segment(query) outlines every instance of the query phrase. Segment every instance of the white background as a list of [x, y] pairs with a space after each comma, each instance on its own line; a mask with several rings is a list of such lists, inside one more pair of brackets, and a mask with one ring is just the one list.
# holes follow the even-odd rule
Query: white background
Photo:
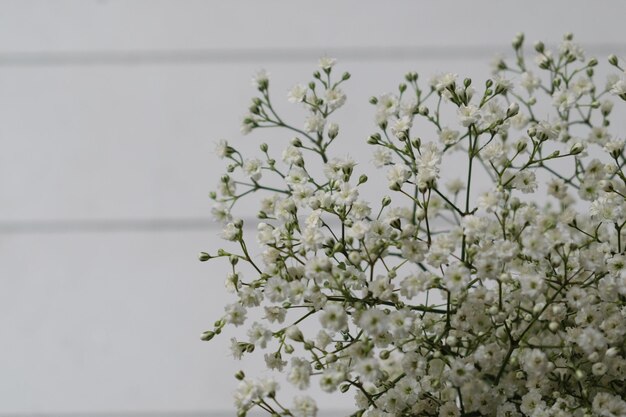
[[[234, 363], [228, 354], [229, 333], [210, 343], [199, 342], [199, 334], [213, 325], [227, 299], [222, 286], [226, 269], [223, 263], [200, 264], [196, 253], [218, 249], [217, 228], [210, 221], [208, 192], [213, 189], [224, 166], [211, 154], [217, 139], [228, 138], [239, 147], [255, 149], [262, 140], [279, 149], [282, 138], [269, 131], [241, 138], [238, 125], [254, 92], [249, 77], [262, 66], [271, 72], [275, 101], [292, 117], [300, 115], [284, 99], [289, 86], [309, 79], [319, 55], [337, 56], [340, 68], [354, 74], [345, 89], [350, 99], [339, 120], [343, 122], [340, 148], [357, 158], [367, 158], [366, 136], [374, 130], [368, 97], [395, 89], [407, 70], [417, 70], [424, 79], [444, 70], [473, 76], [481, 86], [488, 74], [491, 56], [509, 51], [509, 42], [518, 31], [525, 31], [530, 42], [541, 39], [553, 45], [569, 30], [604, 65], [610, 52], [626, 57], [625, 3], [621, 1], [587, 2], [582, 0], [509, 2], [505, 1], [422, 2], [414, 1], [162, 1], [138, 0], [0, 1], [0, 415], [160, 412], [167, 414], [229, 410], [235, 381], [231, 374], [246, 364]], [[323, 400], [323, 409], [344, 408], [345, 403]]]

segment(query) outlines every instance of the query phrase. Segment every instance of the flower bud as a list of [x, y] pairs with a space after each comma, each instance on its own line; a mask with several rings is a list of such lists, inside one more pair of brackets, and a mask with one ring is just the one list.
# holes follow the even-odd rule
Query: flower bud
[[201, 338], [202, 341], [209, 341], [215, 336], [215, 332], [211, 331], [206, 331], [202, 333]]
[[338, 136], [339, 129], [339, 125], [335, 123], [331, 123], [328, 128], [328, 133], [327, 131], [328, 136], [331, 140]]
[[243, 380], [245, 377], [245, 373], [241, 370], [239, 370], [239, 371], [235, 373], [235, 378], [238, 380]]
[[584, 149], [584, 145], [582, 143], [578, 142], [571, 146], [570, 153], [572, 155], [577, 155], [581, 153]]
[[545, 47], [544, 43], [539, 41], [540, 42], [536, 42], [534, 46], [535, 51], [539, 53], [543, 53], [545, 51]]
[[516, 146], [517, 151], [520, 152], [524, 151], [525, 150], [527, 146], [527, 142], [525, 141], [519, 141]]
[[211, 259], [211, 257], [208, 253], [204, 252], [200, 252], [199, 256], [198, 257], [199, 261], [204, 262], [205, 262]]
[[611, 54], [608, 58], [608, 61], [611, 65], [616, 66], [618, 65], [618, 59], [616, 55], [615, 54]]
[[417, 80], [418, 78], [418, 74], [415, 72], [410, 72], [406, 74], [405, 73], [405, 78], [408, 82], [412, 82]]
[[375, 145], [375, 144], [379, 143], [381, 136], [380, 138], [380, 134], [376, 133], [377, 134], [373, 134], [368, 138], [367, 143], [371, 145]]
[[286, 329], [286, 333], [285, 333], [287, 337], [297, 342], [302, 342], [305, 340], [301, 331], [297, 326], [293, 325]]
[[449, 346], [453, 347], [457, 346], [458, 342], [458, 339], [454, 336], [451, 335], [446, 338], [446, 344]]
[[514, 38], [512, 42], [512, 45], [515, 50], [516, 50], [520, 49], [524, 41], [524, 34], [522, 33], [518, 33]]
[[349, 259], [352, 264], [357, 265], [361, 262], [362, 258], [359, 252], [357, 251], [353, 251], [349, 253]]
[[507, 117], [512, 117], [518, 114], [519, 112], [519, 104], [516, 102], [514, 102], [509, 105], [509, 106], [506, 113]]

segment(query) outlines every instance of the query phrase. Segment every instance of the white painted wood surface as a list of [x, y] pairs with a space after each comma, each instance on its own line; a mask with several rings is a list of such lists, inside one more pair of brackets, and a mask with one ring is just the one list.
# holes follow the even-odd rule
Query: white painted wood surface
[[[343, 123], [341, 151], [366, 160], [369, 150], [363, 143], [373, 126], [367, 97], [394, 89], [407, 70], [416, 70], [426, 77], [443, 70], [485, 79], [491, 55], [508, 51], [510, 38], [518, 31], [527, 31], [527, 39], [557, 42], [565, 31], [575, 31], [578, 40], [603, 62], [610, 51], [626, 56], [625, 4], [617, 0], [592, 4], [580, 0], [522, 3], [487, 1], [457, 2], [375, 1], [309, 2], [101, 0], [97, 1], [5, 1], [0, 1], [0, 347], [0, 415], [43, 413], [180, 412], [230, 409], [235, 370], [255, 365], [234, 363], [228, 357], [228, 334], [208, 345], [197, 338], [221, 313], [224, 266], [201, 264], [194, 259], [199, 250], [216, 250], [220, 243], [210, 223], [208, 191], [213, 188], [223, 167], [211, 153], [216, 140], [227, 137], [247, 149], [255, 149], [263, 139], [272, 145], [285, 138], [269, 133], [240, 138], [238, 125], [254, 92], [248, 83], [252, 72], [263, 66], [271, 72], [277, 102], [295, 82], [307, 81], [319, 55], [332, 52], [354, 76], [346, 88], [350, 100], [338, 120]], [[298, 118], [298, 110], [284, 101], [280, 105], [290, 117]], [[346, 403], [327, 400], [324, 409], [342, 408]]]

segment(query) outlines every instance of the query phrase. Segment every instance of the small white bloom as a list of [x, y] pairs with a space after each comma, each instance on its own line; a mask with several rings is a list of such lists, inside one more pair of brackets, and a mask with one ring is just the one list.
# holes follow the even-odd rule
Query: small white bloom
[[304, 130], [309, 133], [315, 133], [322, 132], [325, 126], [326, 120], [321, 113], [316, 112], [309, 115], [306, 119], [304, 125]]
[[467, 127], [478, 122], [481, 118], [480, 110], [474, 105], [460, 105], [458, 112], [459, 119], [461, 123], [464, 127]]
[[452, 145], [456, 143], [460, 135], [458, 131], [450, 129], [446, 127], [444, 127], [438, 134], [440, 140], [444, 145], [448, 146]]
[[295, 396], [294, 399], [294, 404], [291, 409], [295, 417], [316, 417], [318, 409], [316, 403], [311, 397], [307, 396]]
[[334, 331], [340, 331], [345, 329], [347, 325], [347, 315], [345, 311], [343, 306], [337, 303], [330, 303], [330, 302], [325, 305], [319, 318], [320, 322], [324, 328]]
[[291, 360], [291, 370], [289, 373], [287, 378], [290, 383], [299, 389], [303, 390], [309, 387], [310, 382], [310, 378], [312, 370], [311, 366], [307, 360], [295, 357]]
[[326, 56], [319, 58], [319, 66], [321, 69], [328, 70], [332, 68], [336, 63], [338, 61], [334, 58], [331, 58]]
[[232, 148], [231, 148], [226, 140], [222, 139], [216, 144], [215, 149], [215, 154], [221, 159], [223, 159], [228, 156], [232, 153]]
[[301, 84], [297, 84], [290, 90], [287, 97], [288, 97], [288, 101], [292, 103], [298, 103], [303, 101], [306, 97], [307, 91], [307, 87]]
[[252, 86], [253, 86], [260, 89], [262, 88], [266, 88], [269, 82], [269, 74], [265, 69], [261, 69], [253, 76], [252, 81]]

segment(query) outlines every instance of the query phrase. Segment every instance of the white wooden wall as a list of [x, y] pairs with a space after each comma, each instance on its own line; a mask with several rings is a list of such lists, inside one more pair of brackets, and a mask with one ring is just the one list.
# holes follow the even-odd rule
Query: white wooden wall
[[[195, 256], [200, 250], [214, 251], [221, 245], [210, 221], [208, 191], [214, 187], [223, 167], [212, 154], [215, 141], [223, 137], [254, 150], [262, 140], [277, 143], [271, 132], [240, 138], [239, 123], [253, 94], [249, 77], [262, 66], [271, 72], [277, 102], [295, 82], [308, 80], [320, 55], [334, 55], [354, 77], [346, 87], [350, 100], [339, 121], [345, 122], [342, 149], [359, 158], [369, 154], [364, 141], [373, 128], [368, 96], [395, 89], [407, 70], [416, 70], [426, 78], [441, 70], [485, 79], [492, 55], [509, 50], [510, 39], [519, 31], [526, 31], [528, 41], [556, 42], [569, 30], [603, 63], [610, 51], [626, 57], [625, 2], [619, 1], [588, 2], [580, 0], [510, 2], [506, 1], [300, 1], [67, 0], [56, 1], [0, 0], [0, 415], [87, 413], [172, 412], [229, 410], [235, 382], [231, 375], [244, 364], [231, 362], [227, 348], [229, 333], [209, 345], [198, 337], [220, 315], [225, 298], [222, 288], [224, 265], [198, 263]], [[324, 409], [341, 408], [346, 403], [328, 401]], [[298, 115], [284, 100], [280, 105], [291, 115]]]

